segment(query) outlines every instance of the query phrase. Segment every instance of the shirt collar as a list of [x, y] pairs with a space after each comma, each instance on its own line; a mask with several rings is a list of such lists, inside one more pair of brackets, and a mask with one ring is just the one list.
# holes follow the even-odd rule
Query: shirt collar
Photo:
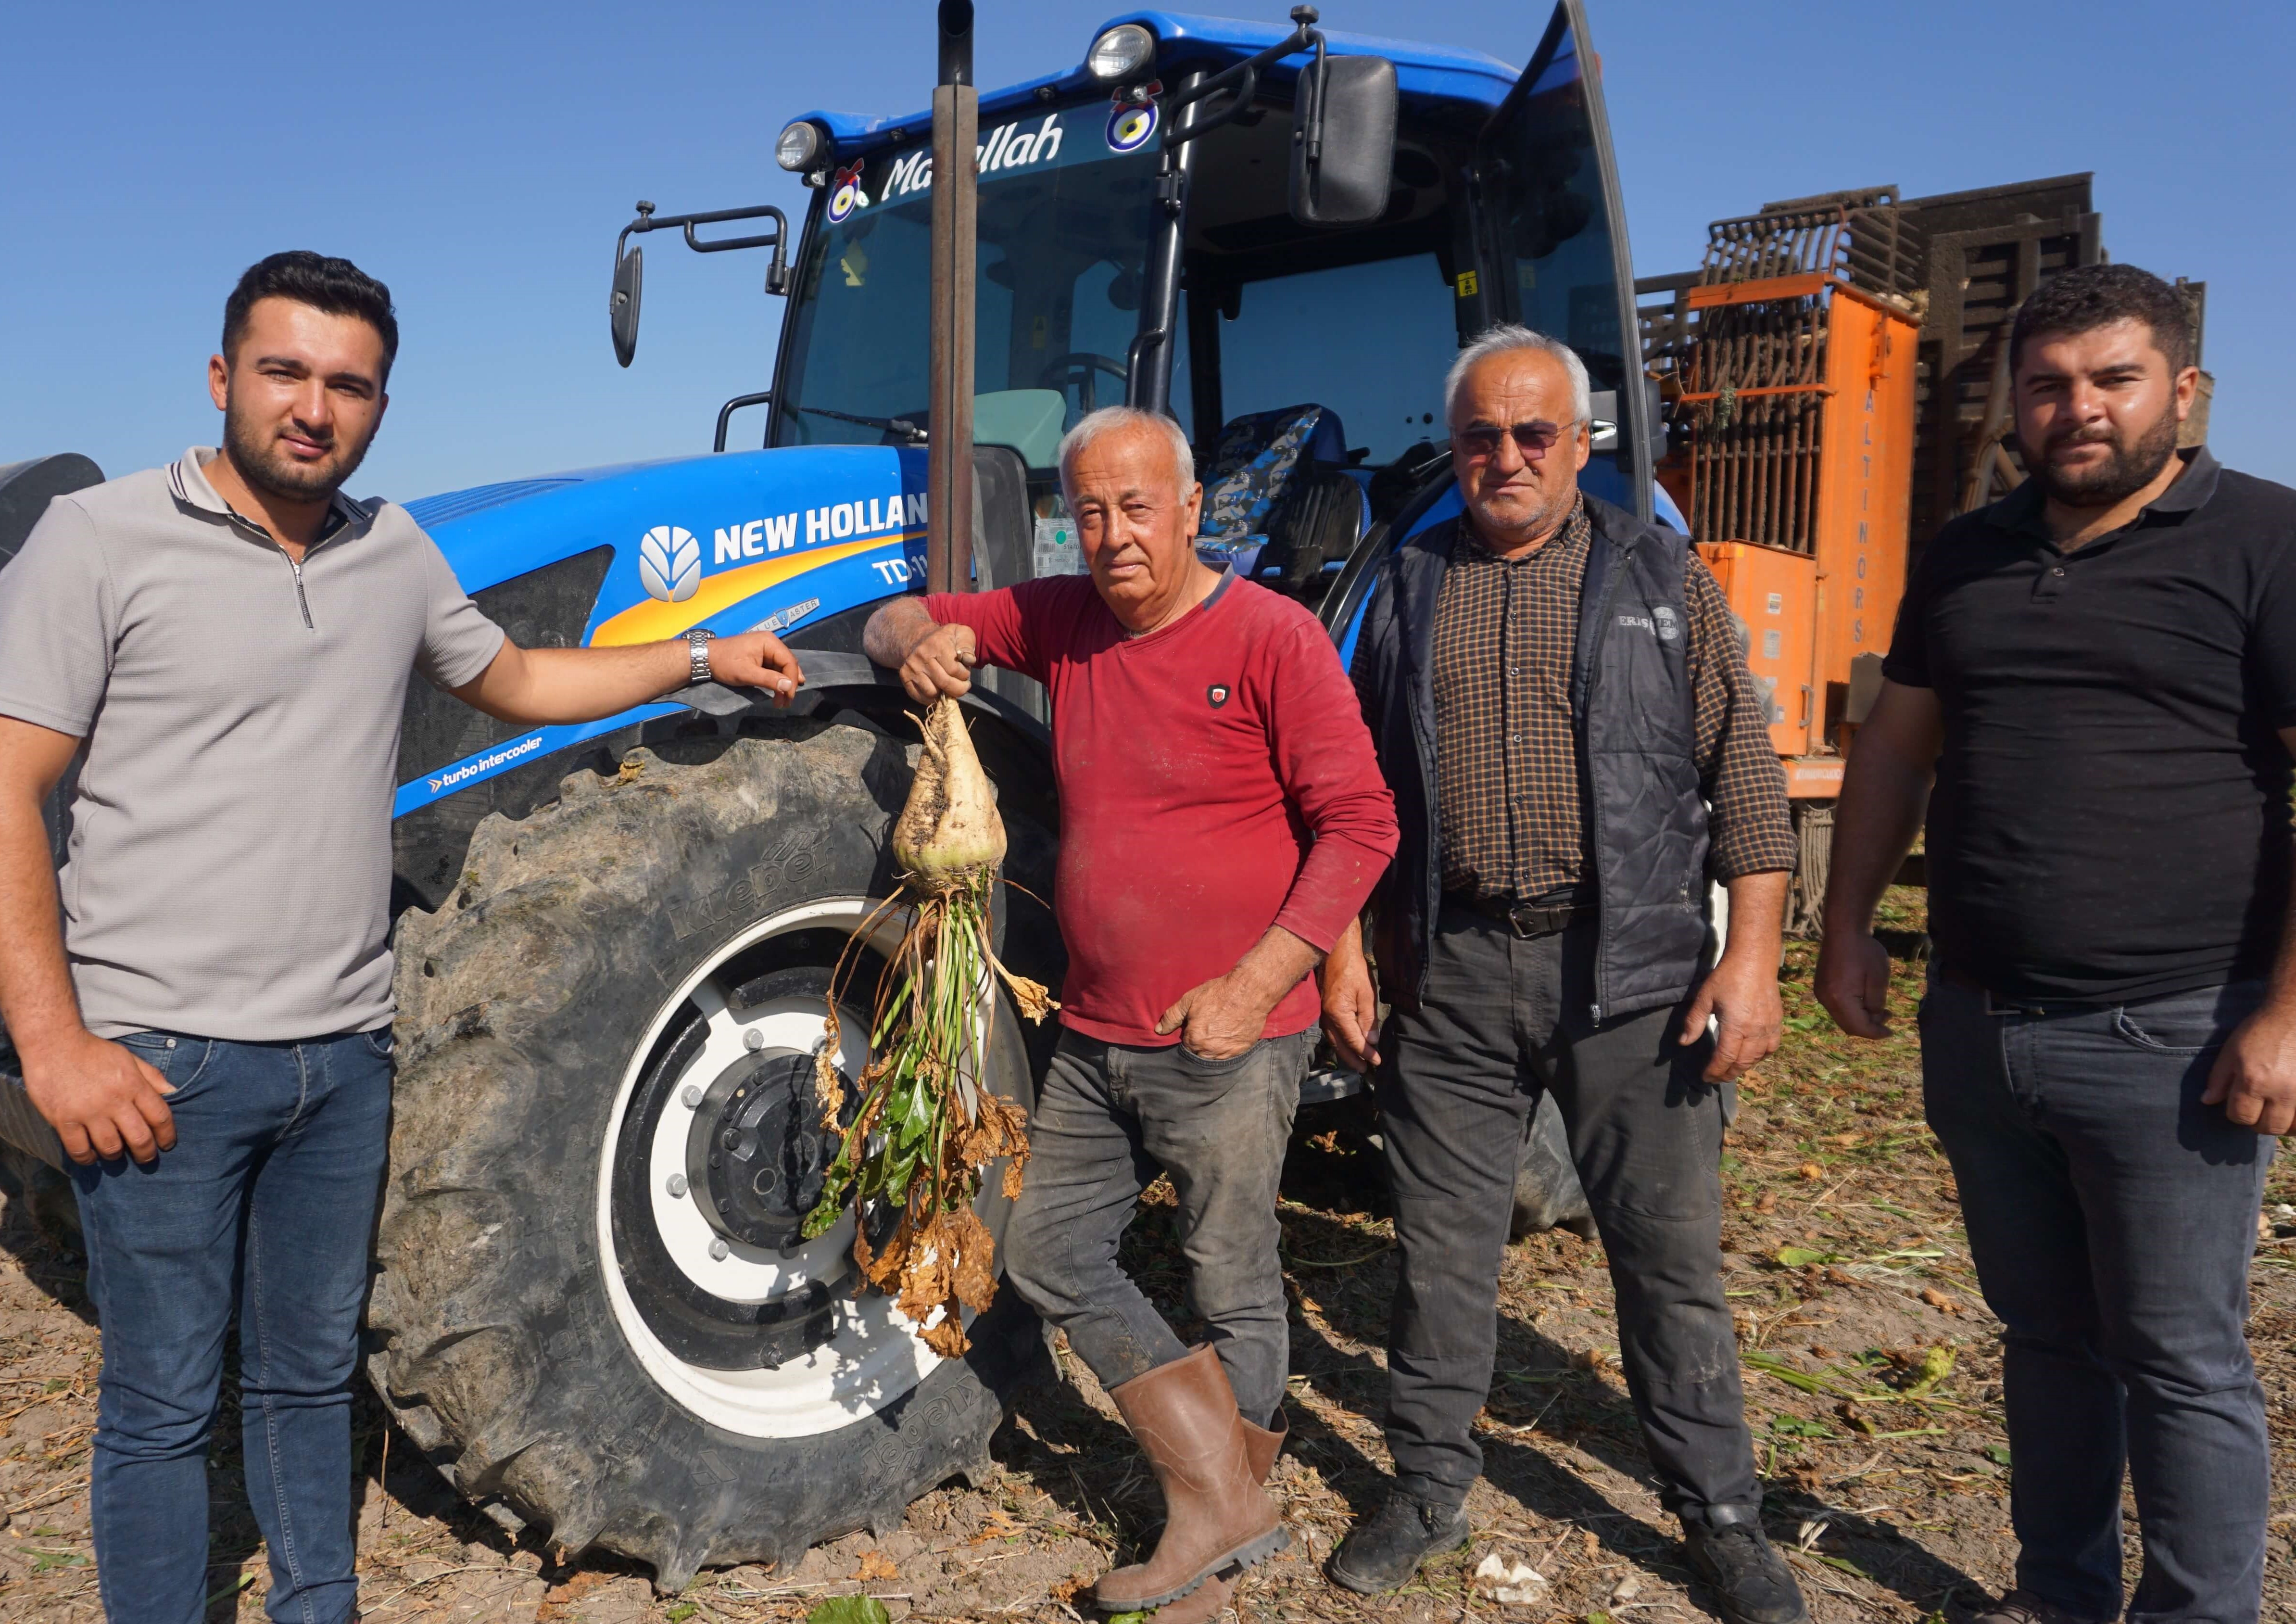
[[2018, 533], [2046, 534], [2043, 518], [2045, 501], [2041, 481], [2030, 476], [2013, 490], [1991, 506], [1987, 514], [1987, 522], [1994, 528]]
[[2221, 467], [2204, 444], [2178, 454], [2185, 462], [2185, 471], [2144, 512], [2149, 513], [2183, 513], [2199, 509], [2214, 496]]
[[[264, 527], [234, 510], [214, 488], [203, 468], [220, 453], [217, 447], [193, 446], [168, 471], [170, 491], [178, 501], [195, 509], [264, 532]], [[338, 489], [330, 499], [329, 518], [319, 540], [330, 540], [348, 526], [355, 531], [373, 521], [373, 506], [351, 498]]]
[[[2204, 444], [2177, 454], [2185, 463], [2184, 472], [2123, 529], [2140, 527], [2153, 514], [2181, 515], [2202, 508], [2215, 495], [2221, 466]], [[1988, 511], [1988, 521], [1994, 528], [2048, 539], [2044, 515], [2045, 497], [2040, 480], [2030, 478]]]

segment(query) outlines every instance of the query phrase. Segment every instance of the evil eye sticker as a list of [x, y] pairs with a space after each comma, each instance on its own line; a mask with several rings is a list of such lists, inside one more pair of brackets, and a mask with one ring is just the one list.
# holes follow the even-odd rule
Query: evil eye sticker
[[839, 170], [834, 178], [834, 187], [827, 209], [827, 217], [832, 223], [840, 223], [849, 216], [857, 207], [866, 206], [868, 200], [860, 185], [864, 161], [857, 161], [849, 167]]
[[1119, 153], [1134, 152], [1145, 145], [1155, 134], [1159, 126], [1159, 109], [1152, 101], [1140, 103], [1120, 104], [1112, 109], [1105, 127], [1106, 144], [1111, 151]]

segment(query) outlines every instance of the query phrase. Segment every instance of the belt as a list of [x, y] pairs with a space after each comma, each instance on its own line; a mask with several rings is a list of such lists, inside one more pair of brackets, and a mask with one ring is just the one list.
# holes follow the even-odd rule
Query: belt
[[1480, 915], [1509, 925], [1517, 937], [1534, 938], [1558, 933], [1578, 920], [1593, 918], [1597, 910], [1592, 904], [1538, 906], [1458, 893], [1447, 893], [1445, 900]]
[[1982, 1001], [1984, 1013], [1996, 1016], [2023, 1015], [2042, 1016], [2091, 1013], [2106, 1006], [2074, 1000], [2012, 1001], [1997, 998], [1980, 980], [1948, 962], [1934, 962], [1932, 972], [1936, 980], [1978, 996]]

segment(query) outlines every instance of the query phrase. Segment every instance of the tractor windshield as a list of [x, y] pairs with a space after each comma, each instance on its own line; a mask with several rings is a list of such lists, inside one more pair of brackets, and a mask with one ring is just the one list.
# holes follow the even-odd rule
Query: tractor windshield
[[[1012, 446], [1033, 469], [1049, 468], [1060, 434], [1087, 408], [1123, 402], [1127, 349], [1137, 330], [1156, 160], [1153, 122], [1101, 103], [1036, 112], [983, 129], [979, 198], [975, 439]], [[800, 266], [777, 414], [779, 444], [884, 443], [894, 418], [923, 427], [927, 397], [931, 154], [922, 144], [836, 173]]]

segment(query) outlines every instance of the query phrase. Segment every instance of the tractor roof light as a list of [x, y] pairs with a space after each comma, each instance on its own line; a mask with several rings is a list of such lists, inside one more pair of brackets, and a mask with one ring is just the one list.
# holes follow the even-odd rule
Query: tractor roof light
[[788, 171], [801, 172], [816, 167], [824, 153], [826, 144], [820, 127], [808, 120], [797, 120], [785, 127], [776, 139], [775, 158], [781, 168]]
[[1135, 78], [1149, 62], [1155, 53], [1156, 38], [1144, 26], [1128, 22], [1110, 29], [1095, 38], [1086, 58], [1086, 67], [1095, 78], [1106, 84]]

